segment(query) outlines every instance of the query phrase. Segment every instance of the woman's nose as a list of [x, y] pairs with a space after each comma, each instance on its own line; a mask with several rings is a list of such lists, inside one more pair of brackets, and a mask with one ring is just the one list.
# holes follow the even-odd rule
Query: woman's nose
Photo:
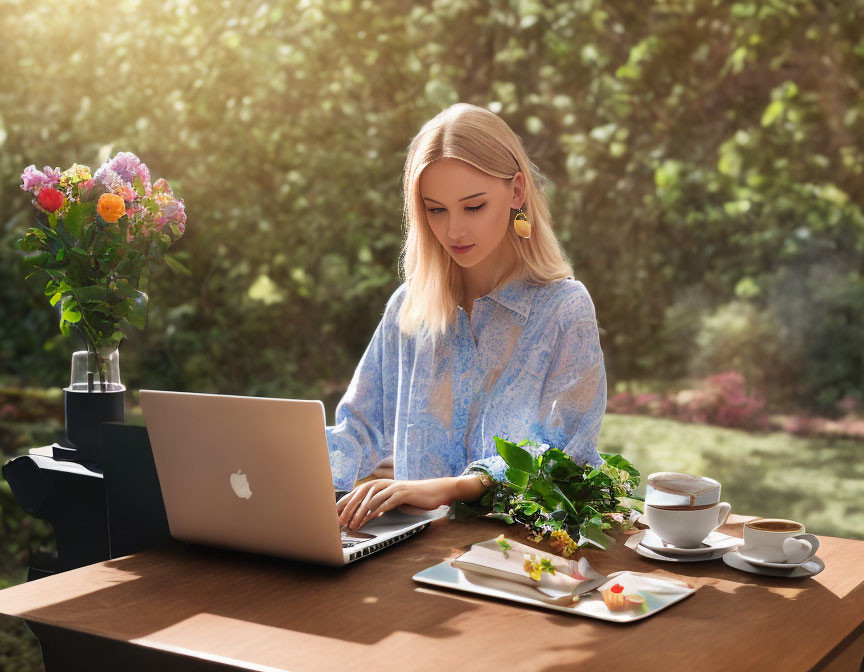
[[459, 241], [464, 239], [468, 229], [465, 221], [455, 217], [450, 217], [448, 224], [448, 230], [447, 228], [448, 238], [452, 241]]

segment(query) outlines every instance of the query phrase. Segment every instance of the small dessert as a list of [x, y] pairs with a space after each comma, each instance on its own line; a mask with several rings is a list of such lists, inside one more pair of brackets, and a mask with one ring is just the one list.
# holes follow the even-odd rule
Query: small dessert
[[645, 603], [644, 598], [638, 595], [624, 595], [623, 591], [624, 589], [622, 585], [616, 583], [611, 588], [600, 591], [606, 605], [610, 611], [622, 611], [630, 609], [641, 609]]

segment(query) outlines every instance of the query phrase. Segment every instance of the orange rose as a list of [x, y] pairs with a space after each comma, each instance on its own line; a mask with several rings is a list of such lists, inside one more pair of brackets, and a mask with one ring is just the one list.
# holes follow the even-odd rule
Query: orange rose
[[116, 194], [110, 193], [105, 193], [100, 196], [97, 205], [97, 212], [106, 222], [111, 223], [117, 222], [119, 218], [126, 213], [126, 208], [125, 203], [122, 197]]

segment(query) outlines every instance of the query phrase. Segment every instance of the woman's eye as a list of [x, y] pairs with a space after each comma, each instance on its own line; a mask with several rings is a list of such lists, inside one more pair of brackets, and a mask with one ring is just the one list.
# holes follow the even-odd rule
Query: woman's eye
[[[475, 212], [482, 208], [486, 204], [484, 203], [480, 204], [480, 205], [472, 207], [465, 207], [465, 210], [471, 212]], [[427, 208], [428, 212], [435, 214], [438, 214], [446, 210], [443, 208]]]

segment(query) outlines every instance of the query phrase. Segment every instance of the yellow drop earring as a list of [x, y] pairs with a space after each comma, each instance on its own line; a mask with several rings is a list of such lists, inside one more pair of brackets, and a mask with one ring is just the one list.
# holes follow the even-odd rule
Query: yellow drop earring
[[515, 231], [521, 238], [530, 238], [531, 229], [531, 225], [521, 208], [520, 208], [514, 219], [513, 223]]

